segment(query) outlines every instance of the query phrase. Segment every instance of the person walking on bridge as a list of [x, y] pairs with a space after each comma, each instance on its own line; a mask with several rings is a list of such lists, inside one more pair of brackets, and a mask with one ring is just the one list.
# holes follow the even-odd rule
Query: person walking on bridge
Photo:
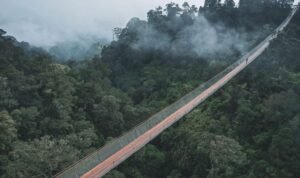
[[248, 64], [248, 60], [249, 58], [247, 56], [246, 60], [246, 64]]

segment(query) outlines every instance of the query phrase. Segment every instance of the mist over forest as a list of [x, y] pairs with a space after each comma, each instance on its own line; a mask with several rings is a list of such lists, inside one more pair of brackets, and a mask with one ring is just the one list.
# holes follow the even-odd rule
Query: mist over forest
[[[71, 13], [80, 5], [87, 9], [77, 12], [78, 23], [61, 26], [58, 35], [54, 33], [54, 26], [59, 22], [49, 18], [46, 22], [46, 32], [38, 35], [29, 42], [20, 40], [12, 35], [11, 26], [24, 25], [20, 31], [30, 37], [33, 28], [39, 28], [13, 22], [15, 18], [25, 22], [31, 21], [19, 14], [8, 19], [9, 12], [14, 6], [10, 6], [5, 10], [0, 10], [0, 178], [35, 177], [39, 178], [52, 177], [77, 161], [118, 137], [213, 77], [237, 60], [271, 34], [286, 18], [292, 9], [293, 0], [242, 0], [238, 3], [232, 0], [204, 0], [201, 6], [186, 2], [176, 3], [165, 2], [165, 5], [153, 8], [149, 1], [142, 6], [148, 10], [142, 17], [127, 13], [126, 22], [112, 33], [111, 25], [106, 24], [110, 17], [95, 26], [93, 15], [102, 12], [87, 7], [96, 2], [74, 3], [73, 10], [61, 8], [53, 11], [60, 15]], [[300, 62], [300, 15], [298, 11], [289, 25], [270, 45], [266, 51], [254, 62], [225, 86], [177, 123], [164, 132], [122, 164], [107, 174], [105, 178], [263, 178], [295, 178], [300, 176]], [[141, 5], [141, 1], [115, 3], [116, 7], [102, 4], [107, 10], [113, 12], [124, 8], [121, 14]], [[56, 9], [47, 2], [39, 2], [40, 10], [34, 5], [29, 8], [24, 1], [15, 6], [15, 13], [23, 7], [29, 13], [38, 13], [44, 5]], [[107, 39], [105, 35], [114, 35], [114, 39]], [[77, 25], [85, 21], [86, 28]], [[10, 3], [4, 0], [4, 4]]]

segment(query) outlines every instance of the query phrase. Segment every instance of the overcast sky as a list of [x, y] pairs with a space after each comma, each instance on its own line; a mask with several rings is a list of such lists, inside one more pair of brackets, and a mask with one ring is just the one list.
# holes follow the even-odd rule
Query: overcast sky
[[51, 46], [58, 42], [75, 39], [76, 37], [86, 35], [86, 34], [111, 39], [113, 27], [124, 27], [128, 20], [134, 17], [138, 17], [142, 19], [146, 19], [146, 15], [148, 11], [160, 5], [162, 6], [171, 1], [181, 4], [186, 1], [198, 7], [203, 4], [203, 0], [1, 0], [0, 13], [0, 28], [4, 29], [9, 35], [13, 35], [20, 41], [26, 41], [37, 46]]
[[[133, 17], [138, 17], [142, 19], [146, 19], [146, 15], [149, 10], [161, 5], [163, 6], [171, 0], [1, 0], [0, 13], [0, 27], [21, 41], [26, 41], [38, 46], [50, 46], [60, 41], [71, 40], [78, 36], [87, 35], [94, 35], [98, 37], [112, 38], [112, 27], [123, 27]], [[189, 0], [190, 4], [201, 5], [203, 0]], [[185, 0], [172, 0], [174, 2], [182, 4]]]

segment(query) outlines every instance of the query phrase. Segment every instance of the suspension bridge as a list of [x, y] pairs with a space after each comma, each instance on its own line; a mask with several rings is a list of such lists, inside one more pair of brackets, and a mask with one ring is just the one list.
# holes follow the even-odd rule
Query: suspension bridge
[[94, 178], [101, 177], [117, 166], [152, 140], [161, 133], [183, 117], [213, 94], [227, 83], [250, 64], [268, 48], [273, 39], [277, 38], [278, 33], [282, 32], [289, 23], [297, 11], [300, 6], [294, 6], [290, 14], [274, 31], [274, 32], [267, 37], [253, 49], [247, 53], [237, 61], [208, 81], [204, 83], [177, 101], [151, 117], [145, 121], [111, 142], [82, 159], [55, 176], [57, 178]]

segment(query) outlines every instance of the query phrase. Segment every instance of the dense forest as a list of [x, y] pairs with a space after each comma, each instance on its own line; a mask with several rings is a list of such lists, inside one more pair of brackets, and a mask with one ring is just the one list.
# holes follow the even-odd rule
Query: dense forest
[[[204, 7], [199, 8], [185, 3], [181, 6], [173, 3], [149, 11], [147, 22], [133, 17], [118, 36], [118, 40], [112, 42], [101, 49], [101, 53], [79, 60], [58, 59], [42, 49], [31, 46], [27, 43], [17, 41], [0, 28], [0, 177], [51, 177], [69, 165], [123, 133], [209, 79], [236, 60], [259, 42], [284, 20], [290, 11], [292, 0], [241, 0], [238, 6], [231, 0], [227, 0], [223, 3], [218, 0], [206, 0]], [[288, 27], [261, 57], [232, 81], [203, 104], [105, 177], [110, 178], [183, 178], [187, 177], [228, 178], [236, 177], [245, 178], [295, 178], [300, 176], [300, 62], [297, 58], [300, 53], [300, 15], [298, 12]]]

